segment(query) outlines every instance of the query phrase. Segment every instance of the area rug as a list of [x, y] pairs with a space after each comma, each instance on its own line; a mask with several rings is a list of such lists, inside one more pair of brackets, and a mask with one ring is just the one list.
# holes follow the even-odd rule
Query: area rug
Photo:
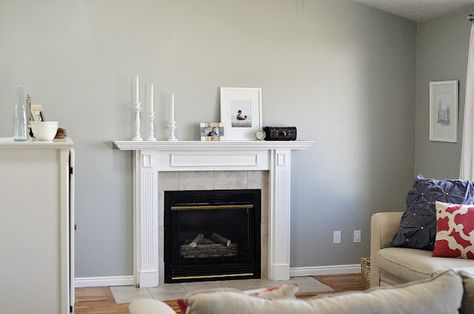
[[308, 297], [323, 293], [327, 293], [335, 290], [317, 280], [312, 277], [296, 277], [286, 281], [273, 281], [261, 279], [238, 280], [222, 281], [200, 282], [187, 283], [165, 284], [155, 288], [136, 288], [132, 286], [111, 287], [110, 289], [117, 304], [129, 303], [136, 299], [145, 298], [151, 298], [162, 301], [166, 301], [172, 307], [176, 306], [175, 300], [183, 297], [192, 292], [208, 289], [221, 288], [232, 288], [240, 290], [250, 290], [262, 288], [269, 288], [281, 285], [287, 283], [293, 283], [298, 285], [299, 289], [298, 297]]

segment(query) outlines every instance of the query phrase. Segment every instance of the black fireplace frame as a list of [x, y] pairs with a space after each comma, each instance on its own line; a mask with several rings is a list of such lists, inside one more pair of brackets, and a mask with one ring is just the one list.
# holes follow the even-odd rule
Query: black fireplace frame
[[[257, 189], [243, 189], [241, 190], [203, 190], [181, 191], [165, 191], [164, 196], [164, 283], [221, 280], [261, 278], [261, 190]], [[248, 215], [248, 222], [249, 228], [248, 237], [248, 243], [252, 243], [251, 250], [249, 250], [246, 262], [228, 262], [221, 264], [202, 264], [190, 266], [178, 265], [176, 261], [178, 257], [176, 250], [173, 253], [172, 248], [178, 246], [178, 240], [172, 236], [176, 230], [172, 222], [173, 212], [171, 209], [174, 206], [217, 206], [220, 205], [254, 205]]]

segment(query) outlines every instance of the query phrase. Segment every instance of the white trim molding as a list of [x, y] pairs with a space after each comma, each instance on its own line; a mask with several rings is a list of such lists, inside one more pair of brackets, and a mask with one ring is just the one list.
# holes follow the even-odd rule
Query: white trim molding
[[299, 267], [294, 267], [290, 268], [290, 276], [293, 277], [309, 276], [318, 275], [333, 275], [338, 274], [361, 273], [361, 264], [347, 264], [345, 265], [335, 265], [321, 266]]
[[268, 277], [272, 280], [288, 280], [290, 275], [290, 266], [291, 166], [291, 155], [293, 150], [303, 150], [308, 148], [312, 145], [313, 141], [233, 141], [211, 142], [183, 141], [170, 142], [166, 141], [147, 142], [127, 141], [114, 141], [115, 146], [121, 150], [134, 151], [133, 183], [134, 191], [134, 240], [134, 274], [135, 284], [141, 287], [155, 287], [163, 282], [164, 275], [160, 270], [160, 254], [163, 250], [163, 245], [159, 243], [158, 230], [163, 224], [160, 206], [163, 201], [158, 195], [159, 172], [210, 171], [269, 171], [268, 196], [269, 201], [268, 246]]
[[92, 287], [116, 286], [121, 286], [134, 285], [135, 280], [133, 275], [127, 275], [125, 276], [115, 276], [93, 277], [83, 277], [75, 278], [75, 288]]

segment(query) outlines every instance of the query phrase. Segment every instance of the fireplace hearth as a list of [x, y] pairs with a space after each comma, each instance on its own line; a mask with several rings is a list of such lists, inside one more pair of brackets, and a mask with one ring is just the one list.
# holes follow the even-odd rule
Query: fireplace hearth
[[260, 245], [261, 191], [254, 189], [239, 190], [169, 191], [164, 192], [164, 268], [165, 274], [164, 279], [165, 283], [211, 280], [261, 278]]

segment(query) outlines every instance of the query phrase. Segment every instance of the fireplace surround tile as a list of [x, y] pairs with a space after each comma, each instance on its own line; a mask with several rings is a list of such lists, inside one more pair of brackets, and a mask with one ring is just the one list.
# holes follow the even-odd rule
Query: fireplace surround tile
[[159, 175], [160, 178], [158, 187], [160, 192], [162, 191], [179, 190], [180, 176], [179, 172], [161, 172]]
[[268, 186], [268, 172], [266, 171], [247, 171], [248, 180], [247, 183], [247, 187], [250, 189], [256, 188], [260, 188]]
[[243, 189], [247, 188], [248, 182], [248, 171], [215, 171], [214, 174], [214, 189]]
[[212, 172], [205, 171], [201, 172], [197, 171], [179, 172], [179, 190], [212, 190], [214, 186], [214, 178]]

